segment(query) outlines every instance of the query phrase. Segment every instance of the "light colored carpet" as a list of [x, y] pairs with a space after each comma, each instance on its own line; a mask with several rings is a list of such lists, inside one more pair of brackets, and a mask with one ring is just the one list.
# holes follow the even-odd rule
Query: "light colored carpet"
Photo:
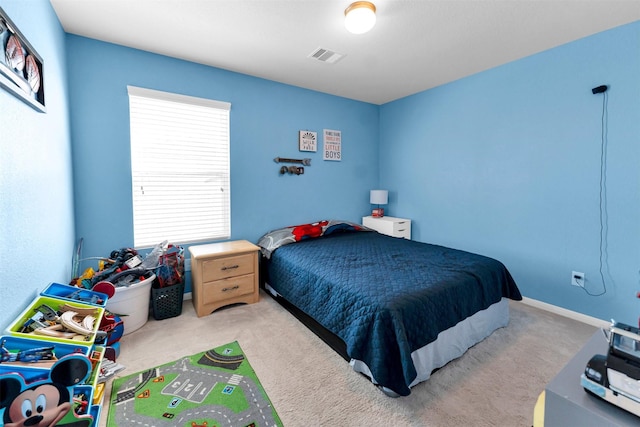
[[[354, 372], [346, 362], [283, 308], [261, 291], [261, 299], [257, 304], [235, 306], [219, 310], [204, 318], [197, 318], [190, 301], [184, 301], [183, 313], [179, 317], [157, 321], [152, 318], [140, 329], [122, 338], [119, 362], [128, 368], [120, 374], [126, 375], [236, 340], [240, 343], [286, 427], [313, 426], [531, 426], [536, 399], [545, 386], [596, 331], [595, 327], [516, 302], [510, 302], [511, 320], [508, 326], [499, 330], [432, 375], [429, 380], [414, 387], [410, 396], [395, 399], [387, 397], [364, 377]], [[110, 383], [106, 391], [100, 426], [105, 426]]]

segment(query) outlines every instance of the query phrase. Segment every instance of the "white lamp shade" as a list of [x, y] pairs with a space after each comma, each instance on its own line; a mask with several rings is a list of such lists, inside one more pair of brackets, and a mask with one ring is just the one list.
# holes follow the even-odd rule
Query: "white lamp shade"
[[388, 191], [386, 190], [371, 190], [370, 193], [370, 204], [383, 205], [387, 204], [388, 202]]
[[358, 1], [351, 4], [345, 11], [345, 26], [348, 31], [354, 34], [362, 34], [367, 32], [372, 29], [376, 21], [375, 6], [371, 3], [367, 1]]

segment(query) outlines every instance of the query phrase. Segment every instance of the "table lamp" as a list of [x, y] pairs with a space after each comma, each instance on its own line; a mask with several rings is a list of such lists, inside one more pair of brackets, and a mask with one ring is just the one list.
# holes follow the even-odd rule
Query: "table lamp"
[[388, 190], [370, 190], [370, 204], [374, 204], [378, 206], [377, 208], [372, 210], [372, 217], [384, 217], [384, 208], [380, 208], [380, 205], [386, 205], [388, 202]]

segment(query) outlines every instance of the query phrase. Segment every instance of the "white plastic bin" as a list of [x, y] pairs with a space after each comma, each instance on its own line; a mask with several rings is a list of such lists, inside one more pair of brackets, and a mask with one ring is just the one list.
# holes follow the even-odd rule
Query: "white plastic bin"
[[114, 296], [107, 301], [106, 309], [115, 314], [120, 315], [124, 325], [124, 335], [128, 334], [140, 328], [147, 322], [149, 314], [149, 307], [151, 286], [156, 277], [153, 273], [151, 277], [127, 287], [117, 287]]

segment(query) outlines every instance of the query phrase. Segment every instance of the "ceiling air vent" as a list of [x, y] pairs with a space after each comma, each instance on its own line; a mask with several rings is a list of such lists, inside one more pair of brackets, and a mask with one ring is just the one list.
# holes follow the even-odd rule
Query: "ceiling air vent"
[[319, 61], [333, 64], [345, 56], [343, 55], [327, 49], [322, 48], [318, 48], [311, 53], [308, 57]]

